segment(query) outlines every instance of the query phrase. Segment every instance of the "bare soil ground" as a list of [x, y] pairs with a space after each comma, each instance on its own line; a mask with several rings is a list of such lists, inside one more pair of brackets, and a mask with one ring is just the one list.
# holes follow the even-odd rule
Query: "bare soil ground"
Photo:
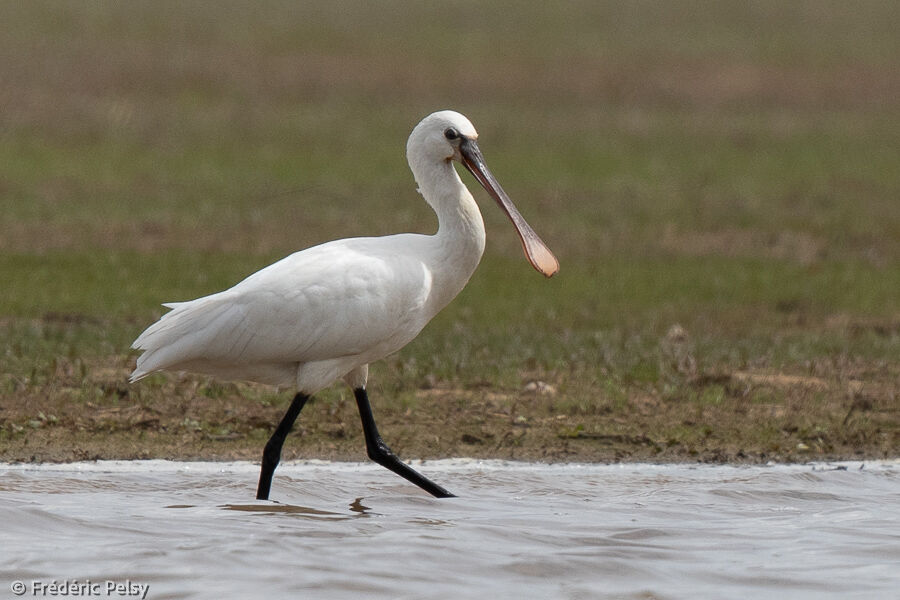
[[[531, 381], [520, 389], [500, 390], [490, 388], [456, 389], [440, 385], [403, 392], [399, 402], [386, 397], [372, 385], [372, 398], [381, 432], [396, 453], [405, 458], [431, 459], [460, 456], [543, 461], [641, 461], [756, 462], [886, 458], [895, 455], [900, 443], [900, 415], [894, 382], [865, 373], [840, 379], [760, 371], [695, 375], [688, 384], [699, 392], [696, 400], [665, 398], [656, 392], [632, 388], [624, 401], [604, 403], [586, 410], [561, 402], [555, 389], [559, 382]], [[157, 386], [149, 395], [125, 382], [129, 371], [122, 358], [111, 358], [106, 365], [91, 365], [86, 375], [81, 365], [60, 361], [53, 383], [20, 391], [23, 401], [0, 407], [0, 460], [31, 462], [113, 459], [258, 460], [266, 440], [289, 403], [290, 393], [260, 397], [260, 389], [238, 384], [220, 384], [193, 377], [158, 377]], [[332, 393], [308, 403], [284, 449], [284, 459], [311, 458], [365, 461], [365, 447], [352, 393]], [[86, 376], [99, 390], [91, 401], [73, 401], [71, 396], [84, 388]]]

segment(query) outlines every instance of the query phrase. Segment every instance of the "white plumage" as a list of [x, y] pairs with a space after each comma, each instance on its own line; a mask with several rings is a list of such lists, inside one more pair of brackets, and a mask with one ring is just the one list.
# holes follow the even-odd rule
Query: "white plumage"
[[132, 347], [142, 351], [130, 381], [136, 381], [158, 370], [179, 370], [281, 386], [295, 386], [298, 392], [293, 404], [266, 447], [257, 498], [266, 498], [283, 441], [308, 397], [342, 377], [357, 395], [370, 457], [439, 497], [450, 493], [416, 473], [392, 455], [377, 433], [365, 390], [369, 363], [394, 353], [413, 340], [425, 325], [463, 289], [480, 261], [485, 245], [484, 224], [476, 203], [454, 169], [453, 159], [464, 164], [513, 221], [531, 264], [549, 278], [559, 268], [556, 259], [520, 215], [487, 168], [476, 143], [477, 133], [466, 117], [451, 111], [440, 111], [425, 118], [414, 128], [407, 145], [407, 157], [421, 194], [437, 213], [439, 225], [435, 235], [409, 234], [337, 240], [297, 252], [257, 272], [227, 290], [191, 301], [166, 304], [171, 310], [139, 336]]
[[409, 234], [384, 238], [360, 238], [335, 241], [298, 252], [254, 274], [228, 290], [188, 302], [167, 304], [172, 309], [138, 338], [133, 346], [142, 350], [132, 381], [161, 369], [177, 369], [204, 373], [228, 379], [243, 379], [281, 386], [295, 386], [310, 395], [357, 367], [390, 354], [409, 342], [441, 307], [432, 287], [433, 264], [429, 264], [427, 237]]
[[436, 235], [404, 234], [372, 238], [353, 238], [334, 241], [297, 252], [255, 273], [228, 290], [192, 301], [164, 304], [173, 309], [139, 336], [132, 347], [143, 351], [130, 380], [136, 381], [158, 370], [186, 370], [228, 379], [246, 380], [281, 386], [292, 386], [310, 395], [347, 375], [404, 347], [467, 284], [484, 250], [485, 230], [478, 207], [451, 164], [455, 149], [443, 132], [453, 127], [462, 138], [478, 136], [469, 120], [457, 113], [444, 111], [427, 116], [413, 131], [408, 144], [408, 158], [420, 191], [438, 214], [439, 226]]

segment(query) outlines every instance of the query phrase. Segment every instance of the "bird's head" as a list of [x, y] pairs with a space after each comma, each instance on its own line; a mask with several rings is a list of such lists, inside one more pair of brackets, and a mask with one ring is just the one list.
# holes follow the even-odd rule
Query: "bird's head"
[[477, 142], [478, 134], [471, 122], [463, 115], [453, 111], [446, 110], [433, 113], [425, 118], [414, 128], [407, 145], [407, 153], [413, 172], [417, 171], [415, 163], [419, 161], [433, 165], [455, 160], [463, 164], [498, 204], [511, 220], [520, 238], [527, 258], [534, 268], [547, 277], [551, 277], [560, 268], [557, 259], [524, 219], [486, 165]]
[[461, 146], [465, 140], [477, 141], [478, 134], [471, 122], [463, 115], [453, 111], [446, 110], [433, 113], [422, 120], [413, 131], [410, 137], [407, 149], [408, 153], [413, 152], [428, 160], [439, 161], [456, 160], [462, 162]]

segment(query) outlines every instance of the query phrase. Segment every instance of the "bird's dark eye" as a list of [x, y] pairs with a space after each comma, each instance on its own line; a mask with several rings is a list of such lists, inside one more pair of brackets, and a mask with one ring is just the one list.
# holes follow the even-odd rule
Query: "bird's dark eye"
[[460, 136], [459, 132], [454, 128], [451, 127], [445, 130], [444, 134], [446, 139], [451, 140], [457, 140]]

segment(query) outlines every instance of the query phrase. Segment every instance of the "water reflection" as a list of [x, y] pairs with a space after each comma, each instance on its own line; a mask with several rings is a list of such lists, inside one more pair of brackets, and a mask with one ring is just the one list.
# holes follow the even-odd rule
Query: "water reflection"
[[354, 516], [342, 514], [335, 512], [317, 509], [310, 507], [276, 503], [268, 503], [266, 504], [230, 504], [222, 505], [221, 508], [228, 510], [267, 514], [287, 514], [299, 516], [314, 517], [318, 518], [321, 517], [344, 519], [354, 518]]
[[360, 497], [354, 500], [350, 505], [350, 510], [356, 513], [363, 515], [367, 515], [371, 508], [363, 505], [362, 502], [363, 499]]
[[[253, 504], [229, 504], [221, 505], [220, 508], [227, 510], [264, 514], [281, 515], [287, 514], [296, 516], [342, 520], [372, 516], [371, 508], [362, 504], [363, 498], [359, 497], [348, 505], [350, 514], [291, 504], [286, 504], [275, 501], [263, 501]], [[172, 505], [167, 508], [190, 508], [192, 505]]]

